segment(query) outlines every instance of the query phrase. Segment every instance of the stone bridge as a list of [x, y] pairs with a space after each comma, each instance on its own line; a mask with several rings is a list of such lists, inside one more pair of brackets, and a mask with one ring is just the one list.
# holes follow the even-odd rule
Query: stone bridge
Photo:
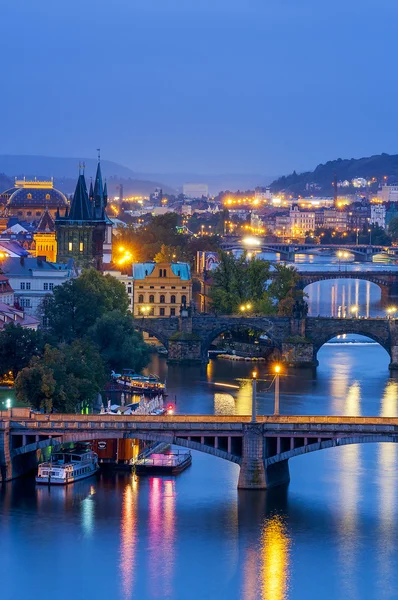
[[42, 447], [61, 443], [120, 438], [142, 439], [173, 444], [203, 452], [240, 465], [238, 487], [242, 489], [265, 489], [289, 482], [289, 459], [311, 452], [353, 444], [388, 442], [398, 442], [398, 418], [366, 417], [298, 416], [263, 416], [254, 421], [250, 417], [230, 416], [183, 415], [170, 417], [95, 415], [42, 415], [32, 413], [29, 409], [11, 409], [0, 413], [0, 481], [7, 481], [36, 467]]
[[294, 261], [296, 253], [319, 253], [323, 251], [329, 251], [348, 250], [359, 260], [371, 262], [374, 255], [385, 252], [394, 255], [395, 250], [386, 246], [363, 244], [325, 244], [303, 243], [271, 242], [263, 238], [249, 235], [248, 237], [252, 242], [248, 241], [244, 242], [242, 238], [235, 236], [225, 236], [221, 245], [223, 249], [227, 251], [236, 250], [258, 250], [279, 253], [283, 260]]
[[346, 270], [342, 268], [337, 271], [310, 271], [298, 270], [297, 272], [300, 277], [299, 287], [304, 288], [313, 283], [326, 280], [343, 279], [355, 279], [369, 281], [379, 286], [381, 290], [382, 296], [385, 299], [398, 296], [398, 270], [374, 270], [360, 271]]
[[178, 363], [191, 362], [207, 363], [208, 359], [208, 351], [212, 342], [223, 333], [245, 329], [253, 330], [267, 335], [274, 349], [274, 358], [285, 362], [289, 367], [312, 367], [318, 364], [317, 354], [320, 348], [331, 339], [342, 334], [354, 334], [366, 336], [380, 344], [390, 355], [390, 369], [398, 369], [398, 319], [371, 318], [367, 319], [355, 318], [308, 317], [304, 319], [298, 319], [287, 317], [269, 317], [219, 316], [196, 315], [191, 317], [156, 318], [152, 317], [136, 318], [134, 322], [136, 329], [147, 332], [156, 337], [168, 350], [169, 361]]

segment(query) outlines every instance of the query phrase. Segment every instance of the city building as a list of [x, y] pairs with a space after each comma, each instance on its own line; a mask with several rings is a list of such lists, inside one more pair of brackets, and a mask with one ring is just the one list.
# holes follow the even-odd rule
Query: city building
[[114, 277], [124, 285], [128, 297], [129, 307], [128, 307], [130, 312], [133, 312], [134, 299], [133, 288], [134, 290], [133, 282], [133, 278], [132, 274], [128, 274], [118, 270], [108, 269], [110, 270], [104, 270], [104, 275], [110, 275]]
[[203, 196], [207, 198], [209, 195], [209, 189], [207, 184], [193, 183], [183, 184], [183, 192], [184, 196], [188, 199], [199, 199], [203, 197]]
[[14, 291], [15, 302], [29, 314], [33, 315], [37, 314], [40, 306], [46, 295], [51, 294], [53, 289], [73, 277], [77, 274], [72, 260], [67, 264], [60, 264], [48, 262], [44, 259], [39, 257], [35, 258], [31, 257], [25, 258], [8, 257], [3, 259], [1, 263], [1, 268], [2, 272], [8, 279], [11, 287]]
[[271, 200], [271, 192], [270, 188], [261, 187], [257, 187], [256, 189], [255, 187], [255, 194], [254, 198], [257, 203], [263, 203], [268, 201]]
[[361, 229], [364, 227], [368, 226], [370, 221], [371, 215], [370, 205], [362, 205], [360, 206], [355, 206], [348, 211], [347, 216], [347, 228], [353, 230]]
[[45, 257], [50, 262], [55, 262], [57, 254], [57, 246], [55, 230], [55, 222], [47, 208], [46, 210], [41, 218], [34, 234], [34, 239], [35, 245], [34, 252], [35, 256], [40, 256]]
[[343, 211], [335, 209], [325, 209], [323, 213], [323, 227], [325, 228], [343, 232], [347, 230], [347, 213]]
[[398, 202], [398, 184], [383, 184], [381, 190], [378, 191], [378, 196], [382, 201], [383, 203], [394, 202]]
[[37, 330], [40, 322], [38, 318], [26, 313], [23, 309], [9, 305], [0, 301], [0, 330], [4, 329], [5, 326], [11, 324], [19, 325], [23, 328]]
[[315, 212], [306, 210], [300, 210], [299, 205], [294, 205], [290, 210], [289, 214], [290, 224], [290, 231], [292, 236], [304, 236], [307, 232], [314, 231], [315, 227]]
[[8, 306], [13, 306], [15, 301], [14, 298], [14, 291], [10, 285], [8, 277], [4, 275], [0, 275], [0, 303], [10, 305]]
[[4, 210], [3, 216], [7, 218], [12, 217], [18, 217], [18, 221], [24, 221], [30, 223], [34, 221], [38, 221], [42, 216], [46, 208], [54, 219], [58, 210], [65, 210], [68, 205], [67, 199], [61, 191], [54, 189], [52, 181], [36, 181], [16, 180], [12, 190], [7, 190], [8, 200]]
[[134, 316], [143, 316], [168, 317], [179, 316], [181, 305], [191, 306], [192, 297], [192, 281], [189, 263], [163, 263], [147, 262], [145, 263], [134, 263], [132, 269], [134, 286], [133, 291], [134, 297], [133, 312]]
[[112, 223], [104, 211], [107, 203], [107, 192], [103, 185], [100, 162], [98, 164], [94, 188], [90, 183], [90, 194], [88, 194], [84, 173], [80, 172], [74, 195], [71, 203], [70, 210], [66, 209], [63, 217], [57, 212], [55, 224], [57, 243], [57, 262], [64, 262], [73, 259], [78, 267], [85, 268], [93, 267], [101, 271], [103, 263], [111, 263], [112, 233]]
[[370, 224], [377, 225], [385, 230], [386, 224], [386, 206], [379, 204], [372, 204], [371, 209]]

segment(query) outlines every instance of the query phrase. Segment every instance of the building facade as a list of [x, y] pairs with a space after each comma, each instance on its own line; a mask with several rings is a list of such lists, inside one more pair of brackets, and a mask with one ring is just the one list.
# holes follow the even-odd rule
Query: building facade
[[376, 204], [372, 204], [371, 209], [370, 224], [377, 225], [385, 230], [386, 224], [386, 208], [384, 205]]
[[109, 244], [107, 233], [110, 227], [110, 241], [112, 234], [112, 222], [106, 217], [105, 210], [107, 199], [106, 187], [103, 186], [100, 162], [98, 162], [97, 172], [94, 187], [90, 184], [90, 194], [88, 194], [84, 173], [80, 173], [70, 209], [66, 209], [64, 216], [57, 213], [55, 221], [57, 244], [57, 262], [64, 262], [73, 259], [78, 267], [85, 268], [93, 267], [101, 271], [104, 260], [104, 245]]
[[4, 217], [8, 218], [13, 217], [17, 217], [19, 221], [23, 221], [29, 223], [40, 220], [46, 210], [48, 210], [54, 219], [57, 211], [66, 209], [68, 205], [67, 199], [61, 191], [54, 189], [52, 181], [36, 181], [16, 180], [14, 186], [4, 210]]
[[306, 210], [300, 210], [298, 206], [294, 205], [290, 210], [289, 214], [290, 220], [290, 230], [292, 236], [302, 236], [309, 232], [314, 231], [315, 227], [315, 212]]
[[181, 306], [185, 305], [190, 307], [192, 299], [192, 281], [189, 263], [160, 263], [148, 262], [133, 264], [133, 295], [134, 299], [133, 312], [134, 316], [141, 316], [170, 317], [179, 316]]
[[49, 262], [55, 262], [57, 255], [57, 246], [55, 230], [55, 222], [47, 208], [46, 210], [41, 218], [34, 234], [34, 255], [46, 257]]
[[25, 310], [27, 314], [35, 315], [39, 313], [40, 306], [46, 296], [52, 293], [53, 288], [78, 275], [77, 274], [72, 261], [68, 264], [61, 264], [51, 263], [41, 258], [14, 258], [10, 257], [3, 260], [1, 264], [2, 273], [8, 278], [11, 287], [14, 291], [15, 303]]

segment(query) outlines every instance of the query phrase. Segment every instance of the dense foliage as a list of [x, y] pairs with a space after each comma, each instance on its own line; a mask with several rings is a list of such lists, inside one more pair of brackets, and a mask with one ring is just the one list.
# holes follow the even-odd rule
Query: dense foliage
[[140, 371], [148, 362], [149, 354], [141, 334], [134, 330], [132, 317], [128, 310], [128, 299], [124, 286], [113, 277], [103, 275], [94, 270], [87, 270], [77, 279], [65, 283], [54, 290], [54, 296], [49, 296], [43, 307], [43, 318], [48, 327], [46, 334], [8, 325], [0, 334], [0, 367], [4, 373], [11, 370], [16, 377], [15, 384], [17, 398], [39, 409], [72, 412], [83, 406], [89, 406], [96, 395], [102, 389], [111, 369], [118, 370], [127, 367]]
[[293, 268], [280, 264], [275, 265], [271, 276], [271, 267], [269, 262], [254, 258], [247, 260], [245, 254], [238, 258], [231, 254], [220, 252], [220, 264], [213, 273], [213, 280], [210, 292], [213, 310], [218, 313], [225, 314], [234, 314], [238, 313], [291, 315], [295, 301], [303, 296], [302, 291], [296, 289], [299, 275]]

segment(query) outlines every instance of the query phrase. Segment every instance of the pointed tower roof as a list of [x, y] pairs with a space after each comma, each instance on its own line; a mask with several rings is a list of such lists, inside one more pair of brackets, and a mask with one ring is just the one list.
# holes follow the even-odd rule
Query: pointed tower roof
[[105, 179], [103, 194], [104, 206], [107, 206], [108, 196], [107, 187], [107, 183]]
[[94, 193], [93, 188], [92, 179], [90, 182], [89, 197], [90, 201], [92, 201], [94, 197]]
[[47, 208], [46, 209], [41, 218], [37, 227], [36, 232], [37, 233], [47, 233], [54, 232], [55, 230], [55, 223], [52, 217]]
[[97, 197], [102, 201], [104, 193], [102, 175], [100, 163], [100, 161], [98, 161], [97, 169], [94, 187], [94, 197], [97, 202]]
[[86, 184], [85, 178], [83, 174], [79, 174], [79, 176], [76, 188], [71, 204], [69, 216], [69, 220], [76, 221], [80, 221], [91, 220], [92, 218], [89, 199]]

